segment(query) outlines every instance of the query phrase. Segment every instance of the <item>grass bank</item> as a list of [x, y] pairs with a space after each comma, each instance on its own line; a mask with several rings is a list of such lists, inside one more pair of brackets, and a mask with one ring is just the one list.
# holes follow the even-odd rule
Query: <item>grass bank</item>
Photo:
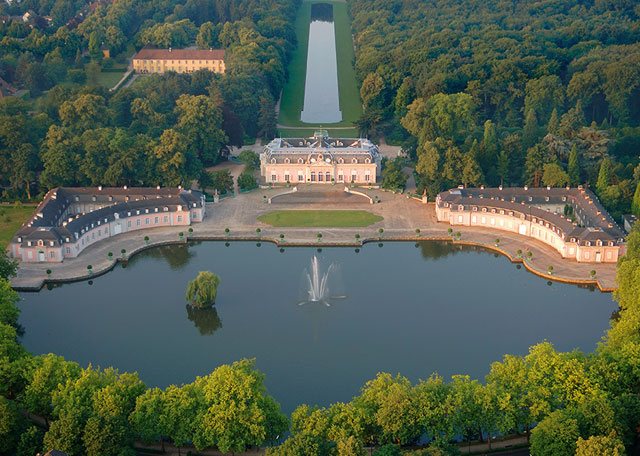
[[319, 124], [306, 124], [299, 119], [303, 108], [310, 18], [312, 3], [329, 3], [333, 5], [333, 12], [336, 34], [339, 99], [343, 118], [341, 122], [328, 125], [335, 126], [351, 126], [362, 114], [361, 104], [355, 70], [353, 64], [355, 58], [351, 30], [351, 20], [349, 16], [346, 2], [328, 0], [314, 1], [303, 1], [299, 10], [295, 25], [296, 35], [298, 39], [298, 45], [292, 56], [289, 66], [289, 78], [283, 90], [280, 106], [279, 124], [289, 126], [311, 126]]
[[20, 227], [29, 217], [34, 211], [35, 206], [24, 206], [0, 206], [0, 248], [5, 249], [13, 236]]
[[364, 210], [284, 210], [282, 211], [273, 211], [259, 216], [257, 220], [275, 227], [307, 227], [326, 228], [357, 227], [366, 227], [383, 220], [383, 217]]

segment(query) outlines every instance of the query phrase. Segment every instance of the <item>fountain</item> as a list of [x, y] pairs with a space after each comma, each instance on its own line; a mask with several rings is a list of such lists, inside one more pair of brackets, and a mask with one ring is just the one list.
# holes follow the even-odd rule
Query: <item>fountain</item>
[[305, 283], [307, 287], [306, 291], [307, 295], [307, 299], [304, 301], [299, 303], [300, 306], [310, 302], [321, 302], [330, 307], [328, 300], [331, 299], [344, 298], [344, 296], [330, 296], [329, 291], [328, 281], [332, 273], [336, 267], [333, 263], [327, 268], [326, 272], [322, 273], [320, 269], [320, 264], [317, 256], [315, 254], [311, 261], [310, 268], [304, 271]]

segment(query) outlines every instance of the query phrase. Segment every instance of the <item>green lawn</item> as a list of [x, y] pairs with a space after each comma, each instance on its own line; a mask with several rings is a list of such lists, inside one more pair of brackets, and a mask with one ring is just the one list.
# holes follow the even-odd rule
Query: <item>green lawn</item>
[[0, 206], [0, 248], [5, 249], [9, 243], [9, 242], [15, 233], [34, 211], [35, 207], [33, 206]]
[[319, 228], [342, 227], [366, 227], [384, 219], [382, 217], [363, 210], [285, 210], [270, 212], [258, 217], [258, 220], [275, 227], [315, 227]]
[[99, 73], [97, 79], [97, 83], [106, 88], [111, 88], [115, 86], [118, 82], [122, 78], [126, 71], [124, 70], [121, 72], [117, 72], [113, 71], [107, 72], [103, 71]]
[[336, 126], [351, 126], [361, 115], [362, 111], [355, 71], [353, 64], [355, 59], [351, 34], [351, 22], [348, 12], [346, 2], [328, 0], [312, 1], [303, 1], [297, 16], [295, 26], [298, 41], [298, 45], [292, 56], [289, 68], [289, 79], [284, 88], [280, 106], [280, 112], [279, 123], [287, 126], [299, 126], [314, 125], [301, 122], [300, 117], [303, 106], [310, 16], [312, 3], [331, 3], [333, 7], [336, 35], [338, 75], [338, 80], [340, 100], [340, 107], [343, 117], [341, 122], [329, 125]]

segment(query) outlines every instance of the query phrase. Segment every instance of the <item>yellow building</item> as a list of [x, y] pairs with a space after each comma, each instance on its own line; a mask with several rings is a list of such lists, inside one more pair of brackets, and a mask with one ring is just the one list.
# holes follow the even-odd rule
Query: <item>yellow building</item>
[[181, 73], [189, 73], [204, 69], [217, 73], [225, 73], [225, 68], [224, 55], [226, 51], [219, 49], [204, 50], [190, 49], [154, 49], [142, 48], [133, 58], [133, 68], [136, 73], [163, 73], [170, 71]]

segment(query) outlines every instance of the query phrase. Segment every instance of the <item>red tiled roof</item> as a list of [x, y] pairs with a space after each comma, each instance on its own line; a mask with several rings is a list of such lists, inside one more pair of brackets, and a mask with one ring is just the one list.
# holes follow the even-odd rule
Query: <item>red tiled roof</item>
[[158, 49], [142, 48], [134, 57], [134, 59], [145, 60], [151, 59], [160, 60], [224, 60], [225, 51], [222, 49], [202, 50], [192, 49]]

